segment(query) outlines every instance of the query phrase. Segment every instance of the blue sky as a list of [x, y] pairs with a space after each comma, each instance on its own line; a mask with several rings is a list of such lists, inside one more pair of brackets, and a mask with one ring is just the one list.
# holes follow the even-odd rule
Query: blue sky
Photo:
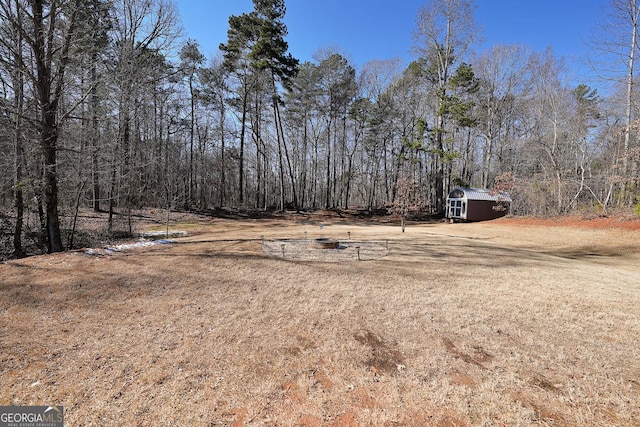
[[[412, 37], [419, 8], [427, 4], [426, 0], [286, 0], [287, 12], [285, 20], [289, 33], [287, 39], [291, 54], [302, 61], [312, 61], [312, 55], [320, 48], [336, 46], [359, 68], [369, 60], [401, 57], [407, 65], [414, 58], [411, 53]], [[475, 48], [478, 52], [497, 44], [520, 44], [529, 46], [535, 50], [543, 51], [550, 45], [557, 55], [577, 60], [588, 51], [583, 41], [588, 40], [596, 24], [604, 19], [603, 10], [610, 0], [476, 0], [475, 18], [485, 42]], [[204, 54], [210, 57], [216, 55], [218, 45], [225, 42], [229, 16], [247, 13], [253, 10], [252, 0], [175, 0], [185, 29], [185, 35], [198, 41]]]

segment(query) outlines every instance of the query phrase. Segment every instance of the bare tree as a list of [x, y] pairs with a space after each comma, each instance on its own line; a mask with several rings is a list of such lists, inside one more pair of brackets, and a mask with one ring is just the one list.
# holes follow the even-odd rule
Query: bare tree
[[638, 162], [632, 162], [634, 149], [637, 145], [633, 124], [636, 119], [636, 114], [634, 110], [636, 57], [640, 44], [639, 36], [640, 26], [640, 0], [610, 0], [610, 6], [606, 11], [606, 18], [591, 43], [592, 50], [591, 63], [602, 79], [625, 85], [624, 101], [622, 150], [618, 159], [621, 163], [620, 177], [612, 177], [622, 185], [618, 204], [628, 204], [633, 202], [635, 196], [634, 192], [638, 181]]
[[518, 104], [523, 102], [527, 85], [528, 65], [528, 60], [531, 54], [528, 48], [521, 46], [514, 46], [496, 45], [478, 57], [474, 62], [475, 69], [482, 83], [479, 95], [479, 118], [478, 127], [484, 141], [481, 165], [482, 172], [481, 181], [481, 186], [485, 188], [489, 186], [491, 179], [492, 167], [497, 143], [505, 144], [508, 137], [507, 131], [509, 123], [513, 121], [518, 113]]
[[219, 191], [219, 197], [218, 202], [219, 206], [225, 206], [226, 201], [227, 173], [227, 163], [226, 159], [227, 155], [226, 137], [227, 129], [226, 123], [227, 117], [228, 82], [225, 78], [225, 69], [222, 64], [222, 60], [216, 61], [214, 60], [209, 67], [201, 69], [199, 73], [202, 86], [199, 94], [199, 98], [204, 105], [214, 110], [217, 115], [217, 125], [220, 144], [219, 165], [219, 177], [218, 181]]
[[127, 210], [131, 208], [134, 187], [132, 169], [132, 162], [137, 154], [136, 133], [136, 125], [140, 125], [138, 118], [140, 99], [143, 94], [142, 90], [149, 76], [157, 76], [159, 69], [166, 70], [163, 52], [171, 49], [181, 32], [176, 11], [172, 3], [166, 0], [118, 0], [114, 2], [113, 15], [114, 27], [111, 34], [113, 38], [113, 60], [116, 68], [112, 71], [117, 97], [118, 131], [112, 154], [109, 199], [109, 223], [111, 229], [115, 207], [120, 201], [122, 192]]
[[597, 147], [591, 142], [594, 138], [593, 131], [601, 122], [600, 106], [601, 100], [596, 89], [592, 89], [584, 84], [580, 84], [571, 92], [574, 98], [575, 105], [574, 112], [570, 125], [574, 136], [574, 158], [575, 180], [576, 184], [575, 193], [571, 200], [566, 204], [565, 211], [569, 211], [579, 199], [586, 189], [600, 206], [606, 211], [601, 199], [597, 196], [589, 182], [587, 174], [592, 171], [591, 166], [593, 162]]
[[391, 207], [391, 213], [401, 216], [401, 228], [402, 232], [405, 232], [406, 222], [410, 215], [420, 212], [424, 207], [424, 201], [421, 195], [418, 183], [409, 168], [404, 168], [400, 176], [397, 181], [397, 189], [395, 198]]

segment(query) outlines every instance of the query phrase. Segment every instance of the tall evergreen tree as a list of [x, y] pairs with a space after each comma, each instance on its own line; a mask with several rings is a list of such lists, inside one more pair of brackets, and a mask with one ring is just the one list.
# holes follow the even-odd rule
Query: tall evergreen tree
[[287, 34], [287, 29], [283, 21], [286, 11], [284, 0], [254, 0], [254, 7], [260, 23], [257, 41], [250, 54], [252, 64], [256, 69], [266, 71], [270, 74], [272, 86], [272, 101], [280, 170], [280, 200], [281, 210], [285, 209], [284, 166], [282, 155], [284, 153], [291, 189], [293, 205], [298, 210], [298, 198], [296, 188], [296, 182], [287, 145], [279, 106], [282, 101], [278, 91], [277, 83], [279, 83], [286, 87], [289, 83], [290, 79], [295, 76], [298, 70], [298, 61], [288, 52], [288, 43], [283, 39]]
[[249, 66], [249, 54], [257, 40], [260, 21], [254, 12], [247, 14], [243, 14], [239, 16], [230, 16], [229, 21], [229, 28], [227, 32], [227, 43], [219, 46], [224, 58], [223, 67], [227, 73], [233, 73], [239, 82], [237, 92], [236, 103], [240, 111], [239, 154], [238, 159], [239, 166], [238, 179], [238, 194], [240, 207], [244, 204], [245, 187], [244, 182], [245, 175], [244, 166], [245, 138], [246, 140], [250, 94], [257, 86], [257, 78], [255, 70]]
[[[415, 40], [415, 51], [421, 57], [426, 59], [429, 65], [431, 78], [435, 84], [435, 95], [437, 103], [435, 107], [435, 137], [436, 149], [441, 153], [445, 154], [445, 143], [444, 139], [447, 126], [445, 111], [450, 80], [456, 67], [456, 62], [459, 62], [473, 41], [476, 31], [473, 15], [474, 6], [472, 0], [433, 0], [419, 12], [418, 23], [414, 36]], [[444, 158], [437, 165], [437, 171], [435, 175], [436, 187], [436, 206], [438, 212], [443, 212], [444, 204]]]
[[[284, 38], [287, 34], [287, 29], [283, 21], [286, 11], [284, 0], [254, 0], [254, 11], [237, 17], [233, 16], [229, 19], [230, 28], [228, 32], [228, 43], [220, 46], [225, 56], [225, 63], [232, 67], [240, 65], [245, 54], [248, 59], [251, 68], [257, 71], [266, 72], [270, 75], [272, 90], [272, 102], [280, 168], [280, 188], [281, 210], [285, 207], [284, 171], [285, 165], [282, 157], [284, 153], [294, 205], [297, 209], [297, 194], [294, 176], [288, 149], [285, 141], [279, 105], [281, 101], [278, 89], [278, 84], [288, 86], [290, 80], [297, 73], [298, 61], [288, 53], [288, 44]], [[247, 108], [243, 108], [243, 128], [241, 132], [241, 153], [244, 143], [244, 120]], [[241, 182], [240, 187], [241, 195], [243, 191]], [[240, 177], [241, 181], [243, 175], [241, 170]]]
[[186, 77], [189, 90], [190, 107], [189, 118], [189, 163], [188, 192], [185, 205], [188, 210], [190, 208], [194, 198], [195, 186], [194, 163], [194, 144], [196, 125], [196, 107], [195, 82], [198, 77], [198, 71], [204, 62], [205, 58], [200, 51], [198, 43], [194, 40], [190, 39], [182, 48], [179, 54], [181, 62], [180, 67], [182, 72]]

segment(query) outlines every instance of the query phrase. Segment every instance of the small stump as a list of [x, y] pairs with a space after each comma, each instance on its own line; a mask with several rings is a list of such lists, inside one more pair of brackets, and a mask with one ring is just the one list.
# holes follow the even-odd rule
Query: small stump
[[325, 238], [318, 238], [313, 241], [313, 247], [317, 249], [335, 249], [339, 248], [339, 243], [337, 240]]

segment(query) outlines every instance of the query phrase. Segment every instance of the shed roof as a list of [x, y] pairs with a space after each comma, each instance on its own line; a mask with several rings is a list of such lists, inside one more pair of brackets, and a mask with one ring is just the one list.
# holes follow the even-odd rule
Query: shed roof
[[465, 197], [470, 200], [494, 201], [499, 202], [501, 201], [506, 202], [513, 202], [509, 194], [505, 192], [496, 191], [488, 189], [459, 187], [452, 190], [449, 194], [449, 198], [461, 198]]

